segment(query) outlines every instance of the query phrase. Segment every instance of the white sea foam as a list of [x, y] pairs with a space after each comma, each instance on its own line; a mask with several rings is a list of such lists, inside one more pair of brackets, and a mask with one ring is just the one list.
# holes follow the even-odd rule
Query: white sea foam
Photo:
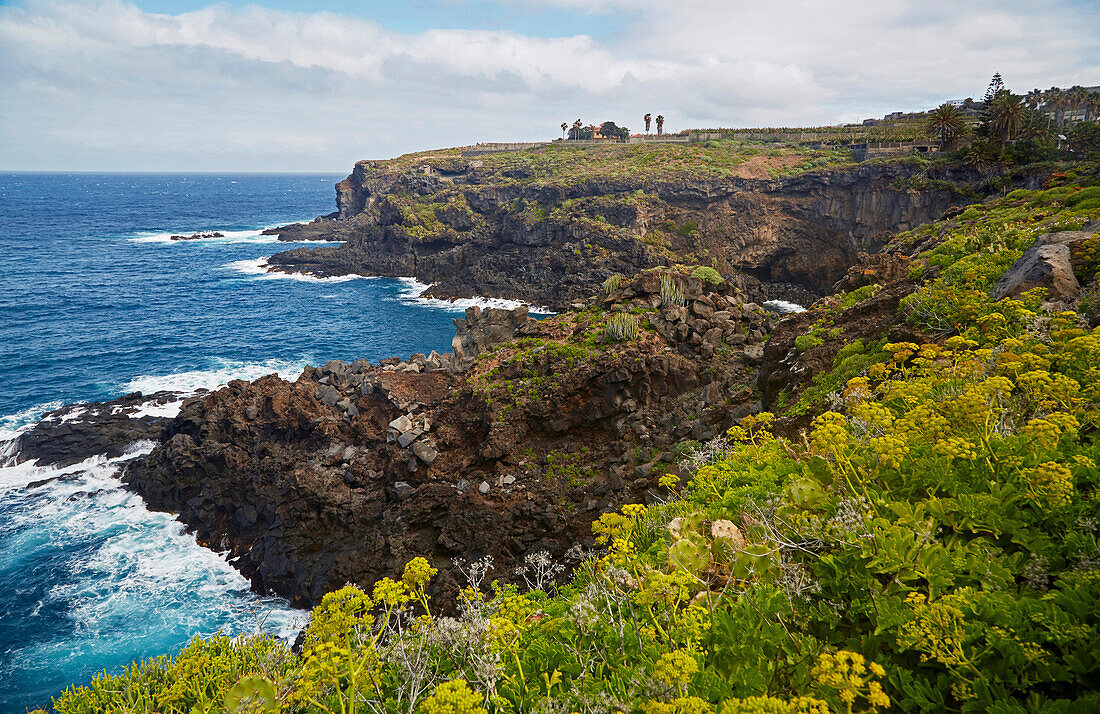
[[320, 277], [303, 273], [289, 273], [270, 269], [266, 257], [229, 262], [222, 267], [233, 270], [244, 275], [252, 276], [256, 279], [283, 279], [311, 283], [338, 283], [361, 279], [372, 280], [379, 277], [355, 274], [325, 277]]
[[0, 416], [0, 464], [10, 455], [9, 450], [17, 436], [28, 429], [36, 423], [44, 413], [57, 409], [64, 404], [59, 401], [54, 401], [28, 408], [7, 416]]
[[806, 308], [799, 304], [781, 300], [768, 300], [763, 303], [764, 307], [780, 313], [798, 313], [805, 312]]
[[[124, 635], [155, 637], [174, 631], [208, 635], [222, 628], [229, 634], [255, 631], [262, 619], [266, 619], [264, 630], [289, 638], [303, 625], [305, 613], [275, 598], [261, 598], [249, 592], [249, 583], [222, 556], [199, 545], [174, 515], [149, 511], [140, 497], [123, 489], [117, 477], [120, 462], [152, 450], [153, 442], [136, 442], [124, 456], [112, 459], [97, 456], [67, 468], [40, 467], [29, 463], [0, 468], [0, 495], [14, 507], [13, 533], [0, 557], [0, 569], [8, 558], [28, 558], [28, 551], [65, 559], [63, 569], [37, 606], [65, 612], [73, 630], [64, 643], [75, 650], [99, 647]], [[31, 651], [26, 656], [49, 658], [47, 651]], [[79, 553], [78, 557], [65, 556], [69, 552]]]
[[138, 419], [146, 417], [172, 418], [178, 415], [183, 403], [183, 398], [162, 403], [151, 400], [141, 404], [136, 408], [128, 412], [126, 407], [116, 406], [112, 408], [112, 413], [116, 414], [126, 412], [129, 417], [133, 419]]
[[[238, 230], [208, 229], [159, 232], [145, 232], [129, 238], [130, 242], [156, 244], [226, 244], [247, 243], [270, 244], [280, 242], [278, 235], [263, 235], [263, 231], [287, 225], [285, 222], [257, 228]], [[188, 237], [200, 233], [221, 233], [221, 237], [212, 237], [192, 239]], [[319, 241], [299, 240], [291, 243], [323, 243], [337, 245], [344, 241]], [[173, 235], [186, 236], [188, 240], [171, 240]]]
[[432, 286], [422, 283], [412, 277], [400, 277], [396, 279], [406, 286], [398, 293], [397, 298], [402, 301], [415, 303], [423, 306], [452, 311], [463, 311], [469, 307], [513, 309], [526, 305], [532, 314], [555, 314], [548, 307], [532, 306], [522, 301], [499, 298], [473, 297], [448, 300], [431, 297], [421, 297], [420, 293]]
[[[272, 359], [258, 362], [218, 359], [214, 367], [208, 369], [177, 372], [165, 375], [138, 375], [122, 386], [124, 392], [140, 391], [146, 395], [161, 391], [172, 391], [184, 394], [192, 394], [201, 389], [213, 390], [222, 386], [235, 379], [254, 380], [269, 374], [276, 374], [285, 379], [295, 379], [309, 362], [305, 359], [297, 360], [280, 360]], [[159, 405], [149, 405], [150, 414], [155, 415]]]
[[[224, 230], [214, 231], [195, 231], [146, 233], [129, 239], [133, 243], [173, 244], [202, 243], [211, 244], [254, 243], [279, 243], [278, 235], [262, 235], [263, 228], [233, 231]], [[172, 240], [170, 236], [177, 235], [189, 236], [200, 232], [218, 232], [224, 234], [220, 237], [212, 237], [189, 240]]]

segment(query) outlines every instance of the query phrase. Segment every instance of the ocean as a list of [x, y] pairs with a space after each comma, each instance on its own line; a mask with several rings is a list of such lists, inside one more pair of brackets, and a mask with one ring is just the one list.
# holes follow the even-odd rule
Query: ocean
[[[47, 410], [69, 403], [111, 398], [136, 391], [211, 389], [235, 378], [253, 379], [273, 372], [292, 379], [308, 364], [450, 350], [453, 321], [472, 300], [452, 304], [415, 297], [424, 286], [413, 280], [357, 276], [322, 279], [268, 274], [261, 267], [270, 254], [296, 246], [259, 234], [263, 228], [312, 218], [333, 209], [335, 175], [0, 174], [0, 465], [0, 714], [42, 706], [66, 686], [147, 657], [176, 652], [196, 635], [268, 632], [291, 638], [308, 615], [279, 599], [252, 594], [245, 579], [219, 555], [199, 546], [174, 516], [148, 511], [139, 497], [120, 488], [116, 462], [99, 456], [65, 470], [11, 463], [12, 439]], [[224, 237], [174, 242], [169, 236], [216, 230]], [[153, 448], [147, 443], [133, 445], [134, 452]]]

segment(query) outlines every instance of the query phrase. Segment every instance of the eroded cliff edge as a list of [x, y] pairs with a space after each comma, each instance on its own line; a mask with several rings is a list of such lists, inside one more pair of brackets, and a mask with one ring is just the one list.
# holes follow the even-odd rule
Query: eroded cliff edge
[[[457, 583], [452, 560], [492, 556], [498, 566], [493, 575], [507, 581], [526, 554], [545, 550], [560, 559], [576, 546], [591, 545], [591, 521], [610, 507], [662, 497], [658, 482], [683, 457], [674, 450], [686, 440], [705, 441], [721, 433], [731, 420], [757, 409], [754, 385], [766, 335], [776, 319], [727, 282], [709, 284], [681, 273], [683, 301], [662, 301], [660, 273], [639, 275], [583, 309], [538, 322], [519, 311], [470, 309], [458, 325], [454, 355], [417, 355], [401, 363], [329, 362], [289, 382], [273, 375], [250, 383], [240, 381], [189, 401], [163, 431], [159, 448], [127, 469], [126, 480], [154, 508], [176, 512], [207, 546], [226, 552], [259, 591], [279, 593], [300, 604], [316, 603], [324, 593], [351, 581], [367, 587], [417, 554], [429, 556], [442, 573], [435, 584], [441, 602], [452, 602]], [[612, 323], [632, 319], [638, 319], [638, 333], [625, 341], [614, 340]]]
[[296, 249], [274, 255], [269, 262], [275, 269], [329, 275], [353, 273], [413, 277], [432, 286], [432, 295], [449, 298], [479, 295], [511, 298], [560, 310], [592, 293], [612, 273], [631, 275], [650, 267], [679, 264], [709, 264], [727, 277], [741, 274], [756, 285], [756, 296], [810, 302], [842, 276], [860, 251], [874, 251], [889, 234], [941, 217], [949, 208], [977, 200], [985, 189], [980, 176], [964, 167], [930, 167], [918, 161], [821, 166], [789, 177], [753, 178], [751, 172], [671, 169], [656, 171], [612, 156], [612, 166], [599, 165], [599, 154], [554, 147], [475, 159], [437, 152], [384, 162], [359, 162], [350, 176], [337, 185], [338, 214], [275, 230], [283, 240], [341, 240], [343, 245]]

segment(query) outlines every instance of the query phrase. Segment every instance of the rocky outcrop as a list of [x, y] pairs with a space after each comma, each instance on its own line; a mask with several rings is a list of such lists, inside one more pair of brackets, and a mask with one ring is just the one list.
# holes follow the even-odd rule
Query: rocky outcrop
[[171, 235], [169, 240], [176, 241], [197, 240], [215, 238], [221, 238], [225, 236], [221, 232], [211, 231], [206, 231], [197, 233], [189, 235]]
[[537, 325], [537, 321], [530, 317], [526, 307], [509, 310], [497, 308], [489, 308], [483, 312], [475, 306], [467, 309], [463, 319], [455, 319], [456, 333], [452, 341], [453, 357], [456, 368], [462, 370], [471, 366], [478, 356], [512, 339], [516, 336], [530, 333]]
[[[432, 294], [441, 297], [501, 296], [564, 310], [571, 301], [592, 294], [606, 277], [616, 272], [629, 275], [654, 266], [699, 262], [702, 255], [726, 276], [745, 275], [759, 281], [759, 297], [780, 297], [789, 293], [769, 294], [770, 286], [792, 286], [821, 295], [852, 265], [860, 251], [874, 251], [888, 232], [909, 229], [968, 200], [945, 186], [977, 178], [964, 170], [931, 170], [903, 163], [853, 166], [816, 171], [774, 181], [732, 177], [666, 180], [601, 175], [570, 183], [533, 181], [521, 170], [514, 176], [490, 174], [473, 160], [427, 161], [411, 170], [391, 170], [386, 162], [363, 162], [337, 187], [339, 216], [277, 230], [283, 240], [337, 239], [346, 241], [338, 247], [302, 248], [274, 255], [269, 262], [275, 269], [333, 275], [350, 273], [409, 276], [433, 285]], [[917, 178], [933, 188], [912, 189]]]
[[[293, 383], [271, 375], [252, 383], [238, 382], [185, 403], [179, 416], [164, 429], [159, 448], [127, 470], [127, 481], [152, 507], [176, 512], [210, 547], [229, 551], [232, 561], [262, 591], [274, 591], [304, 605], [348, 581], [364, 585], [397, 572], [410, 557], [427, 555], [442, 572], [433, 585], [442, 605], [457, 588], [452, 559], [493, 556], [503, 581], [525, 554], [543, 549], [560, 558], [576, 544], [590, 544], [590, 521], [620, 503], [660, 499], [659, 477], [675, 466], [678, 442], [712, 438], [756, 406], [751, 384], [774, 316], [753, 305], [729, 282], [714, 287], [681, 273], [683, 304], [662, 304], [659, 276], [643, 275], [567, 314], [534, 322], [523, 312], [469, 310], [458, 324], [462, 356], [449, 368], [413, 370], [416, 360], [377, 365], [335, 362], [308, 369]], [[632, 309], [647, 328], [631, 341], [609, 343], [603, 335], [610, 315]]]
[[67, 467], [97, 455], [114, 458], [124, 455], [135, 442], [157, 440], [164, 425], [170, 418], [162, 415], [150, 414], [149, 411], [173, 411], [152, 409], [178, 401], [181, 397], [173, 392], [160, 392], [150, 395], [135, 392], [114, 400], [66, 406], [46, 413], [32, 428], [17, 436], [12, 453], [16, 462], [35, 461], [40, 465]]
[[1048, 299], [1052, 301], [1072, 300], [1080, 293], [1081, 287], [1074, 273], [1075, 267], [1082, 263], [1086, 243], [1096, 237], [1095, 230], [1084, 231], [1064, 231], [1040, 235], [1036, 239], [1035, 244], [1025, 252], [995, 284], [991, 290], [991, 296], [996, 300], [1017, 296], [1024, 292], [1037, 288], [1046, 288]]
[[1052, 244], [1029, 248], [998, 281], [991, 290], [991, 296], [996, 300], [1017, 296], [1024, 292], [1037, 288], [1046, 288], [1049, 299], [1056, 300], [1071, 299], [1077, 296], [1080, 291], [1080, 287], [1073, 273], [1069, 246], [1062, 244]]

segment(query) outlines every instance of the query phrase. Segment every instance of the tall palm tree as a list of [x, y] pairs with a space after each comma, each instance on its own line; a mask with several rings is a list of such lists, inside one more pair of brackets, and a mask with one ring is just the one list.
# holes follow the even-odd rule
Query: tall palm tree
[[941, 151], [950, 148], [953, 140], [965, 130], [965, 125], [957, 108], [945, 102], [930, 113], [926, 126], [927, 133], [939, 139]]
[[579, 118], [572, 124], [572, 138], [575, 140], [580, 139], [580, 131], [583, 126], [583, 124]]
[[650, 113], [646, 113], [643, 118], [644, 119], [645, 129], [647, 135], [650, 131], [652, 116]]
[[565, 121], [561, 124], [561, 128], [563, 132], [563, 141], [566, 137], [566, 133], [568, 129], [568, 125]]
[[1002, 90], [996, 94], [987, 105], [984, 120], [992, 135], [996, 137], [1002, 144], [1017, 138], [1026, 117], [1026, 109], [1020, 97], [1006, 90]]
[[1067, 101], [1074, 111], [1087, 111], [1086, 106], [1091, 94], [1084, 86], [1076, 85], [1067, 90]]
[[663, 130], [665, 119], [660, 113], [656, 118], [656, 122], [657, 132], [658, 136], [663, 134]]
[[1085, 121], [1094, 120], [1097, 116], [1100, 116], [1100, 92], [1089, 92], [1089, 96], [1085, 103]]
[[1045, 92], [1045, 102], [1054, 112], [1055, 122], [1059, 131], [1064, 130], [1065, 111], [1068, 107], [1068, 103], [1065, 90], [1058, 87], [1052, 87]]
[[1025, 102], [1028, 107], [1032, 109], [1038, 109], [1043, 103], [1044, 93], [1037, 88], [1029, 91], [1025, 98]]

